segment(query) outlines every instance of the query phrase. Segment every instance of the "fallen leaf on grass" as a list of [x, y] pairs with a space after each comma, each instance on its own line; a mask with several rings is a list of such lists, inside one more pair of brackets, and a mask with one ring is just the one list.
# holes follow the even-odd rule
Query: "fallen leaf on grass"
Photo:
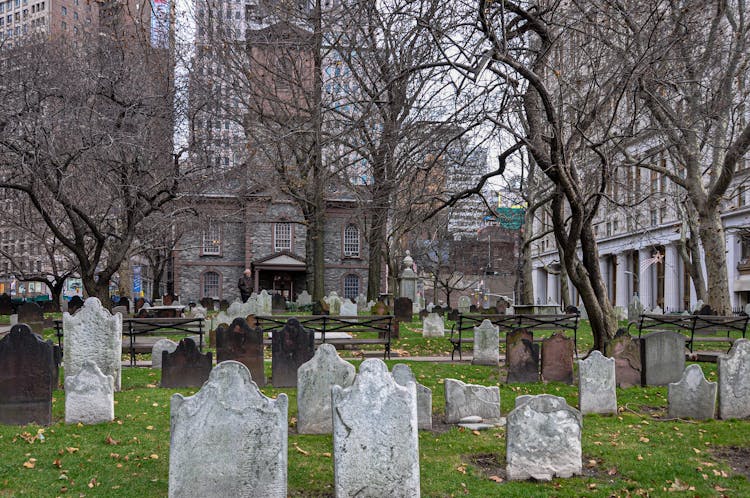
[[714, 488], [716, 491], [721, 492], [728, 491], [728, 488], [724, 488], [718, 485], [715, 485]]
[[151, 454], [150, 457], [152, 459], [159, 459], [159, 458], [158, 454]]
[[71, 454], [79, 451], [79, 448], [75, 447], [66, 447], [66, 451]]
[[646, 443], [650, 442], [650, 439], [646, 437], [642, 436], [639, 439], [640, 442]]
[[296, 451], [306, 456], [310, 455], [309, 451], [307, 451], [299, 447], [299, 445], [295, 443], [294, 446]]
[[617, 467], [613, 467], [609, 469], [608, 468], [607, 474], [611, 476], [617, 474]]
[[589, 489], [595, 489], [597, 486], [597, 484], [595, 483], [590, 483], [588, 486]]
[[34, 469], [35, 467], [36, 459], [34, 458], [29, 458], [29, 460], [23, 463], [23, 467], [30, 469]]
[[58, 467], [56, 468], [61, 468], [62, 466], [61, 460], [59, 458], [54, 460], [53, 461], [53, 466]]
[[331, 453], [328, 452], [320, 454], [324, 457], [330, 458], [332, 457]]
[[472, 434], [473, 434], [477, 436], [481, 435], [479, 434], [481, 433], [477, 430], [472, 430]]
[[115, 440], [108, 434], [108, 435], [105, 440], [105, 443], [109, 445], [115, 445], [119, 444], [119, 441]]
[[592, 468], [597, 466], [597, 461], [592, 459], [587, 462], [587, 468]]
[[93, 488], [94, 486], [98, 485], [96, 478], [93, 478], [89, 481], [88, 486], [89, 488]]
[[494, 475], [489, 477], [489, 479], [493, 481], [498, 483], [502, 483], [504, 480], [498, 476], [497, 475]]
[[456, 468], [456, 470], [459, 472], [463, 474], [466, 474], [466, 469], [465, 465], [461, 465]]
[[642, 461], [643, 459], [642, 454], [641, 456], [640, 454], [636, 457], [638, 461]]

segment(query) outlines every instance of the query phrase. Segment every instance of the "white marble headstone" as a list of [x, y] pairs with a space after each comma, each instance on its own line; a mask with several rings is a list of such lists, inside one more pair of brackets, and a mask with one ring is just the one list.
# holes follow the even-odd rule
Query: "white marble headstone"
[[406, 386], [411, 382], [415, 383], [416, 387], [418, 420], [418, 428], [421, 430], [432, 430], [432, 390], [417, 382], [415, 377], [410, 367], [405, 364], [395, 364], [392, 369], [392, 375], [394, 379], [399, 385]]
[[469, 313], [471, 304], [471, 299], [467, 296], [461, 296], [458, 301], [458, 309], [460, 313], [464, 314]]
[[90, 360], [85, 360], [76, 374], [71, 376], [65, 375], [65, 423], [95, 424], [114, 420], [114, 378], [110, 375], [104, 375], [95, 363]]
[[499, 386], [487, 386], [467, 384], [457, 379], [446, 378], [444, 382], [445, 394], [445, 413], [446, 423], [457, 423], [462, 419], [471, 416], [477, 416], [487, 420], [497, 420], [501, 418]]
[[272, 314], [272, 297], [264, 288], [258, 296], [257, 301], [257, 314], [263, 316], [267, 316]]
[[153, 346], [151, 355], [152, 361], [152, 368], [162, 368], [162, 352], [166, 351], [169, 353], [173, 353], [177, 348], [178, 344], [170, 339], [162, 338], [157, 341]]
[[737, 339], [728, 354], [718, 358], [719, 417], [723, 419], [736, 418], [741, 419], [750, 417], [750, 339]]
[[579, 385], [579, 408], [582, 414], [594, 413], [605, 414], [617, 414], [616, 380], [615, 375], [615, 359], [606, 357], [594, 349], [587, 359], [578, 361]]
[[424, 318], [423, 323], [423, 337], [444, 337], [445, 333], [445, 327], [443, 317], [436, 313], [430, 312], [427, 317]]
[[700, 366], [696, 364], [691, 364], [686, 368], [680, 381], [676, 383], [670, 383], [668, 387], [668, 413], [670, 418], [678, 418], [711, 419], [715, 418], [717, 391], [717, 383], [707, 381]]
[[492, 324], [492, 322], [486, 319], [482, 321], [479, 327], [474, 327], [474, 334], [473, 355], [472, 364], [485, 365], [489, 365], [493, 366], [498, 365], [499, 359], [499, 327]]

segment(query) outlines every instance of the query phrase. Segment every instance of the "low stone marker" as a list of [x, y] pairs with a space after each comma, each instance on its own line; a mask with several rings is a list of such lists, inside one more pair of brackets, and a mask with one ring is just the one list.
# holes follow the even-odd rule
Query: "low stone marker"
[[737, 339], [727, 355], [718, 357], [719, 416], [723, 419], [735, 418], [740, 419], [750, 417], [750, 340], [744, 339]]
[[281, 294], [276, 293], [271, 296], [272, 302], [272, 312], [284, 312], [286, 309], [286, 301], [285, 297]]
[[296, 302], [299, 307], [306, 306], [310, 306], [312, 303], [312, 299], [310, 294], [305, 290], [304, 290], [297, 296], [297, 300]]
[[681, 333], [670, 331], [661, 331], [648, 334], [641, 338], [642, 378], [642, 385], [657, 386], [666, 385], [679, 381], [685, 368], [685, 345], [686, 337]]
[[162, 368], [162, 352], [166, 351], [169, 353], [173, 352], [177, 348], [178, 344], [170, 339], [162, 338], [157, 341], [152, 347], [151, 359], [152, 361], [152, 368]]
[[508, 414], [506, 432], [506, 475], [509, 480], [523, 480], [531, 478], [547, 482], [554, 477], [569, 477], [582, 473], [582, 451], [581, 446], [582, 414], [567, 404], [564, 398], [543, 394], [528, 397]]
[[272, 332], [272, 383], [274, 387], [297, 387], [297, 374], [298, 368], [311, 359], [314, 354], [314, 332], [303, 327], [297, 319], [293, 318], [288, 320], [284, 327], [280, 330]]
[[574, 343], [572, 338], [565, 337], [562, 333], [555, 333], [542, 341], [541, 355], [542, 359], [541, 364], [541, 372], [542, 380], [558, 382], [569, 384], [573, 384], [573, 369]]
[[445, 394], [445, 421], [450, 424], [457, 423], [463, 418], [471, 416], [477, 416], [483, 419], [496, 420], [501, 417], [499, 388], [495, 386], [486, 386], [467, 384], [459, 380], [447, 378], [444, 382]]
[[115, 391], [119, 391], [121, 384], [122, 328], [122, 315], [118, 314], [113, 315], [103, 307], [99, 299], [95, 297], [91, 297], [85, 300], [84, 306], [73, 315], [63, 312], [64, 355], [65, 375], [76, 375], [86, 360], [92, 360], [99, 368], [104, 375], [111, 375], [114, 380]]
[[333, 345], [324, 343], [319, 346], [312, 359], [300, 366], [297, 372], [297, 378], [298, 392], [297, 396], [298, 414], [297, 429], [299, 434], [332, 434], [331, 387], [337, 385], [346, 388], [353, 384], [356, 372], [355, 367], [348, 362], [341, 359]]
[[394, 313], [396, 320], [403, 322], [409, 322], [412, 320], [413, 310], [413, 305], [412, 300], [406, 297], [400, 297], [395, 300], [394, 305]]
[[220, 325], [216, 331], [217, 359], [218, 363], [229, 360], [238, 361], [246, 366], [250, 371], [255, 383], [260, 386], [265, 386], [266, 382], [264, 370], [264, 358], [263, 331], [259, 328], [251, 328], [245, 319], [236, 317], [228, 327]]
[[423, 322], [423, 337], [444, 337], [445, 333], [445, 326], [444, 322], [443, 317], [435, 313], [428, 313]]
[[341, 310], [342, 300], [335, 291], [331, 291], [329, 295], [323, 300], [328, 304], [329, 308], [329, 315], [340, 315]]
[[417, 408], [415, 387], [410, 383], [408, 387], [399, 386], [388, 371], [384, 361], [377, 359], [367, 359], [362, 363], [353, 385], [345, 389], [338, 386], [332, 387], [333, 425], [333, 445], [335, 492], [337, 497], [367, 496], [374, 497], [419, 497], [420, 490]]
[[216, 366], [211, 372], [209, 379], [194, 396], [186, 397], [175, 393], [171, 399], [171, 436], [169, 462], [169, 497], [197, 496], [250, 496], [287, 498], [287, 484], [288, 398], [283, 392], [275, 400], [264, 396], [251, 378], [249, 370], [240, 362], [226, 361]]
[[496, 366], [499, 362], [499, 327], [495, 326], [488, 320], [483, 320], [479, 327], [474, 327], [474, 334], [473, 355], [472, 364]]
[[461, 296], [458, 301], [458, 305], [457, 306], [458, 310], [461, 314], [465, 314], [469, 313], [471, 305], [471, 299], [467, 296]]
[[12, 425], [25, 425], [31, 423], [48, 426], [51, 422], [52, 392], [55, 386], [55, 371], [57, 367], [54, 357], [54, 348], [50, 341], [45, 342], [25, 324], [15, 324], [4, 338], [0, 339], [0, 423]]
[[506, 362], [508, 370], [507, 379], [507, 383], [533, 383], [539, 381], [539, 345], [533, 342], [533, 332], [522, 329], [516, 329], [506, 334]]
[[201, 387], [209, 377], [212, 366], [212, 352], [202, 354], [197, 347], [194, 340], [189, 337], [181, 340], [174, 352], [162, 351], [162, 373], [160, 386], [167, 388]]
[[614, 338], [607, 343], [605, 350], [607, 356], [615, 359], [615, 374], [617, 386], [623, 388], [627, 388], [641, 384], [642, 376], [640, 345], [640, 341], [630, 336], [625, 329], [619, 329]]
[[676, 383], [670, 383], [668, 387], [668, 412], [670, 418], [688, 418], [705, 420], [715, 418], [717, 391], [717, 383], [707, 381], [700, 366], [693, 363], [686, 368], [680, 381]]
[[391, 374], [396, 382], [402, 386], [406, 386], [412, 381], [416, 386], [418, 422], [418, 429], [423, 430], [432, 430], [432, 390], [417, 382], [415, 377], [410, 367], [405, 364], [397, 364], [393, 366]]
[[263, 316], [267, 316], [272, 314], [272, 297], [264, 288], [260, 293], [257, 298], [257, 314]]
[[601, 414], [617, 414], [617, 405], [615, 371], [615, 359], [603, 356], [599, 351], [593, 350], [587, 359], [578, 361], [579, 385], [579, 409], [582, 414], [594, 413]]
[[357, 317], [358, 313], [357, 305], [348, 299], [344, 299], [341, 305], [340, 311], [341, 317]]
[[104, 375], [93, 361], [85, 360], [76, 375], [70, 376], [65, 375], [65, 422], [69, 424], [78, 423], [87, 424], [95, 424], [113, 421], [115, 416], [114, 403], [114, 378], [110, 375]]

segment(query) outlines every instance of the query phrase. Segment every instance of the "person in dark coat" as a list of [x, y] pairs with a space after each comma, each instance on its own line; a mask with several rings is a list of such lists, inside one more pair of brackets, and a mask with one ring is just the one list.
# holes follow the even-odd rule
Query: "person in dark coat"
[[245, 269], [242, 276], [238, 282], [238, 288], [240, 292], [241, 299], [243, 303], [248, 300], [252, 292], [254, 287], [254, 283], [252, 277], [252, 273], [250, 269]]

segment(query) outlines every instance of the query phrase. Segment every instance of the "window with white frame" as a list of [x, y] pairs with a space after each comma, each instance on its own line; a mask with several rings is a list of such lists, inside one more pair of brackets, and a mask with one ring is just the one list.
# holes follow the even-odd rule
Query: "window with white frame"
[[202, 255], [221, 255], [221, 232], [220, 225], [215, 222], [209, 222], [207, 227], [203, 230], [202, 239]]
[[274, 251], [291, 251], [292, 247], [292, 228], [291, 223], [286, 222], [282, 223], [274, 223]]
[[215, 298], [220, 298], [220, 283], [221, 279], [219, 274], [216, 272], [210, 271], [203, 274], [202, 297]]
[[343, 294], [344, 298], [348, 298], [354, 300], [356, 299], [359, 293], [359, 276], [355, 274], [347, 274], [344, 280], [344, 285]]
[[352, 223], [346, 226], [344, 233], [344, 242], [343, 246], [344, 250], [344, 256], [353, 257], [360, 257], [360, 232], [358, 227]]

